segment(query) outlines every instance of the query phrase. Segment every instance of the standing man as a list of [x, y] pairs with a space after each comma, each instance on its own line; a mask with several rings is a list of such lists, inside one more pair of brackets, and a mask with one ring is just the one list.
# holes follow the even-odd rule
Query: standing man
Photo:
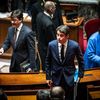
[[61, 10], [60, 4], [59, 0], [44, 0], [47, 1], [51, 1], [55, 2], [56, 6], [56, 9], [53, 17], [53, 21], [56, 27], [56, 28], [61, 25], [63, 24], [63, 22]]
[[24, 25], [23, 22], [23, 13], [22, 11], [18, 9], [19, 10], [14, 10], [11, 14], [11, 20], [12, 26], [8, 28], [8, 35], [2, 46], [0, 50], [0, 54], [2, 54], [8, 50], [11, 45], [13, 49], [13, 51], [11, 60], [10, 71], [11, 72], [21, 72], [21, 66], [22, 64], [26, 66], [23, 67], [25, 67], [25, 71], [28, 72], [32, 71], [34, 68], [32, 67], [35, 67], [35, 46], [34, 48], [35, 44], [34, 37], [35, 37], [33, 32], [32, 31], [29, 27]]
[[69, 27], [64, 25], [62, 25], [57, 28], [57, 40], [54, 40], [49, 43], [48, 48], [46, 59], [46, 74], [47, 84], [50, 86], [61, 86], [65, 91], [65, 96], [66, 100], [73, 100], [73, 96], [74, 82], [74, 74], [76, 69], [75, 64], [74, 62], [75, 58], [76, 57], [78, 61], [79, 72], [78, 77], [83, 77], [83, 65], [84, 67], [83, 60], [83, 56], [80, 48], [77, 42], [74, 41], [69, 39]]
[[39, 46], [38, 45], [39, 49], [40, 55], [42, 61], [43, 69], [44, 71], [45, 69], [45, 59], [47, 50], [48, 42], [50, 42], [50, 41], [55, 39], [56, 38], [55, 33], [55, 29], [56, 31], [54, 23], [52, 21], [53, 15], [55, 11], [56, 7], [55, 9], [55, 3], [51, 1], [47, 1], [46, 3], [45, 1], [44, 8], [44, 12], [40, 12], [37, 16], [36, 22], [37, 28], [37, 34], [38, 32], [37, 38]]

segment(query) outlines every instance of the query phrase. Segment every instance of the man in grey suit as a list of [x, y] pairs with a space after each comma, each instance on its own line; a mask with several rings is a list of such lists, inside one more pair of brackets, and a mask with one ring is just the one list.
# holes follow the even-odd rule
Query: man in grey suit
[[45, 1], [44, 8], [44, 12], [40, 12], [37, 16], [36, 22], [37, 28], [37, 37], [38, 43], [39, 47], [38, 45], [39, 49], [40, 55], [42, 62], [43, 70], [45, 70], [45, 59], [47, 50], [48, 42], [50, 42], [50, 41], [55, 39], [56, 38], [55, 34], [56, 36], [55, 31], [56, 31], [55, 26], [52, 20], [52, 18], [56, 8], [55, 7], [55, 3], [51, 1], [47, 1], [46, 3]]
[[[74, 85], [74, 77], [75, 71], [76, 69], [74, 61], [76, 57], [77, 58], [79, 70], [78, 77], [78, 79], [82, 77], [83, 77], [83, 69], [84, 71], [83, 67], [84, 65], [83, 61], [83, 57], [80, 47], [77, 42], [74, 41], [69, 39], [69, 27], [65, 25], [62, 25], [57, 28], [57, 40], [54, 40], [50, 42], [49, 41], [48, 48], [46, 59], [46, 75], [47, 83], [51, 88], [52, 84], [54, 86], [61, 86], [65, 91], [65, 100], [73, 100], [73, 95], [74, 91], [73, 93]], [[63, 46], [63, 50], [62, 48]]]
[[[34, 71], [34, 68], [36, 64], [35, 63], [35, 40], [34, 36], [35, 37], [33, 32], [32, 31], [29, 27], [24, 25], [23, 22], [23, 13], [22, 11], [18, 9], [19, 10], [14, 10], [11, 14], [11, 20], [12, 26], [8, 28], [8, 34], [6, 39], [0, 50], [0, 54], [2, 54], [8, 50], [11, 45], [13, 49], [12, 55], [10, 67], [10, 72], [19, 72], [23, 71], [21, 69], [21, 67], [25, 67], [24, 68], [26, 72]], [[16, 33], [15, 31], [16, 29]]]

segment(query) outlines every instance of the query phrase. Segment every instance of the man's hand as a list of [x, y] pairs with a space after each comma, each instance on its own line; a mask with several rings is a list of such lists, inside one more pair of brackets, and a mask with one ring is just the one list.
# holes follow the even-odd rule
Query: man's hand
[[1, 56], [4, 52], [4, 49], [2, 47], [0, 50], [0, 54]]
[[48, 80], [46, 81], [49, 87], [52, 87], [52, 83], [53, 84], [52, 80]]

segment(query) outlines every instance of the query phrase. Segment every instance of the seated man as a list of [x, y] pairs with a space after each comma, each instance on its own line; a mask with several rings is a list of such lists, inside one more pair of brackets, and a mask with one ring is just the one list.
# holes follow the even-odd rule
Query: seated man
[[50, 100], [50, 92], [47, 90], [39, 90], [36, 95], [36, 100]]
[[100, 28], [99, 31], [98, 31], [91, 35], [88, 41], [88, 43], [86, 51], [84, 55], [84, 59], [85, 65], [84, 69], [86, 70], [92, 68], [96, 67], [100, 67], [100, 45], [99, 47], [100, 39]]
[[50, 94], [51, 100], [65, 100], [65, 92], [63, 88], [59, 86], [56, 86], [52, 88], [50, 92]]

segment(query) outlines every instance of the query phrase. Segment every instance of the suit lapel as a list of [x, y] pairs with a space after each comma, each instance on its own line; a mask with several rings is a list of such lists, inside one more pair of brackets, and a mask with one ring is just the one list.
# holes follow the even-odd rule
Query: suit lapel
[[67, 48], [66, 51], [64, 59], [62, 63], [63, 63], [67, 60], [65, 59], [68, 59], [70, 52], [70, 41], [68, 40]]
[[23, 25], [22, 28], [20, 31], [18, 38], [16, 42], [16, 47], [18, 47], [18, 46], [22, 40], [23, 34], [24, 33], [23, 30]]
[[58, 45], [58, 41], [56, 41], [56, 43], [55, 48], [56, 46], [55, 50], [57, 61], [59, 61], [61, 63], [63, 62], [60, 60], [59, 53]]
[[60, 63], [59, 51], [58, 47], [58, 43], [57, 41], [56, 47], [56, 51], [57, 57]]
[[15, 28], [13, 26], [9, 33], [11, 33], [11, 39], [12, 45], [15, 49], [14, 37], [14, 34]]

